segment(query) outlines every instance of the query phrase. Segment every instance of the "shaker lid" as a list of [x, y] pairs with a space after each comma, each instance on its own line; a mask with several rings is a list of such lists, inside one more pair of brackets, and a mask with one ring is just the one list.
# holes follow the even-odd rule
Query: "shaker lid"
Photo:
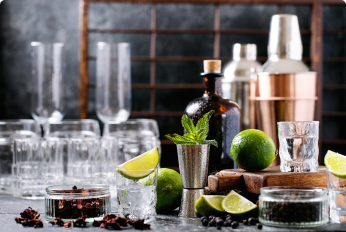
[[257, 48], [256, 44], [243, 44], [237, 43], [233, 45], [233, 60], [240, 60], [241, 58], [254, 61], [256, 60], [257, 52]]
[[204, 65], [204, 73], [221, 73], [221, 60], [205, 60], [203, 61]]

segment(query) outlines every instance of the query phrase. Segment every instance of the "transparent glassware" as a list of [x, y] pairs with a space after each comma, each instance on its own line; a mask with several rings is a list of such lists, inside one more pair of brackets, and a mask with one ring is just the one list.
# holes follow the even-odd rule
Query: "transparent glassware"
[[64, 74], [64, 55], [63, 51], [64, 45], [60, 43], [45, 44], [40, 42], [31, 42], [32, 50], [32, 79], [31, 102], [31, 114], [36, 122], [42, 125], [47, 122], [54, 122], [61, 121], [65, 114], [65, 106], [64, 97], [65, 85], [63, 76]]
[[131, 119], [124, 122], [120, 123], [111, 122], [104, 125], [103, 136], [105, 138], [109, 137], [113, 137], [117, 139], [118, 145], [118, 156], [124, 158], [125, 162], [141, 154], [158, 146], [159, 148], [159, 153], [161, 154], [159, 135], [159, 131], [158, 126], [156, 120], [150, 119]]
[[110, 194], [108, 186], [104, 185], [95, 184], [93, 185], [79, 185], [75, 186], [71, 185], [59, 185], [51, 186], [46, 188], [45, 203], [45, 215], [47, 220], [51, 221], [57, 217], [61, 217], [62, 220], [67, 221], [75, 220], [79, 217], [86, 216], [86, 222], [92, 222], [95, 220], [102, 220], [104, 216], [111, 213], [111, 209]]
[[129, 43], [122, 43], [112, 44], [104, 42], [100, 42], [97, 44], [96, 73], [96, 113], [98, 117], [103, 123], [112, 122], [119, 123], [127, 120], [129, 117], [131, 109], [131, 70], [130, 47]]
[[259, 221], [265, 225], [277, 227], [294, 228], [314, 227], [323, 225], [329, 222], [328, 213], [329, 208], [328, 205], [328, 198], [327, 194], [328, 192], [326, 188], [314, 187], [288, 186], [281, 186], [279, 187], [264, 187], [260, 189], [261, 194], [259, 198]]
[[346, 223], [346, 180], [345, 178], [341, 178], [332, 174], [332, 171], [327, 169], [326, 171], [327, 177], [328, 193], [330, 209], [330, 220], [335, 223]]
[[319, 166], [318, 161], [319, 150], [318, 146], [319, 130], [319, 121], [298, 121], [294, 122], [277, 122], [278, 128], [279, 147], [280, 163], [280, 170], [283, 172], [316, 172]]
[[40, 130], [38, 126], [34, 120], [4, 120], [0, 122], [0, 193], [11, 194], [12, 192], [12, 184], [13, 180], [12, 176], [13, 151], [12, 146], [14, 138], [30, 138], [39, 136]]
[[[118, 212], [122, 217], [127, 215], [131, 219], [144, 219], [149, 220], [153, 219], [156, 215], [156, 210], [155, 208], [157, 200], [156, 185], [157, 187], [157, 177], [158, 167], [153, 169], [117, 169], [116, 181], [117, 185], [117, 192]], [[141, 173], [151, 173], [149, 177], [134, 180], [130, 179], [120, 173], [124, 173], [125, 172], [134, 174]]]

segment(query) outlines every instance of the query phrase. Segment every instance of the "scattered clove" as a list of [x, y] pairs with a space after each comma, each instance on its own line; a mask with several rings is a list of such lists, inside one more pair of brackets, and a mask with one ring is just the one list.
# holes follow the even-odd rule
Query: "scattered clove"
[[15, 217], [15, 221], [18, 223], [22, 224], [22, 226], [27, 227], [32, 227], [36, 228], [43, 227], [43, 222], [42, 224], [41, 218], [42, 218], [38, 212], [34, 210], [30, 207], [27, 207], [29, 208], [24, 210], [24, 211], [20, 213], [21, 217], [22, 218], [19, 218]]

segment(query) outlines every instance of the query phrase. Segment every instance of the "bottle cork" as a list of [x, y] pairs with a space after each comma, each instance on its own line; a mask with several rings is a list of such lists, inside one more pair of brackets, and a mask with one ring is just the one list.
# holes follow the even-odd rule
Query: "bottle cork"
[[204, 60], [204, 72], [207, 73], [221, 73], [221, 60]]

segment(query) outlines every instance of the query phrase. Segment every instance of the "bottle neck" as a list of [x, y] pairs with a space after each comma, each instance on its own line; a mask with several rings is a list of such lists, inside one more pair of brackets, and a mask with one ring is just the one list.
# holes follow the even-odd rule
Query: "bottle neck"
[[223, 75], [221, 74], [209, 73], [211, 74], [201, 74], [204, 78], [204, 85], [205, 91], [204, 95], [207, 96], [217, 96], [222, 97], [222, 89], [221, 84], [222, 86], [221, 79]]

